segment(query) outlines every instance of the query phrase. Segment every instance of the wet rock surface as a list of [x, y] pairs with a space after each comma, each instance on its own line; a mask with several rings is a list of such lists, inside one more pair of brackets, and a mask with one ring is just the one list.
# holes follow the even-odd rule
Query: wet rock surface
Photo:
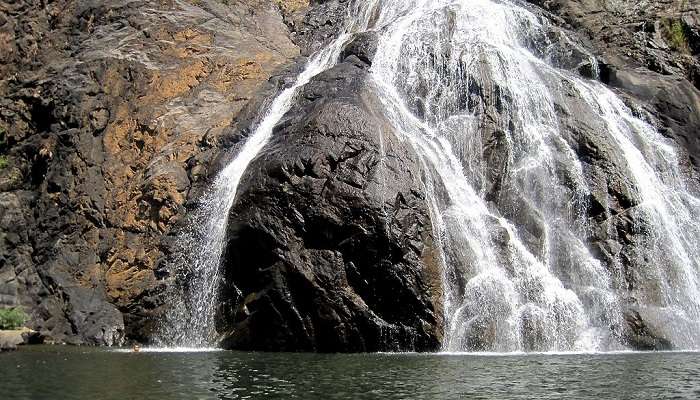
[[223, 269], [226, 284], [221, 287], [218, 331], [225, 332], [222, 345], [227, 348], [254, 350], [319, 351], [437, 350], [442, 336], [442, 271], [420, 182], [418, 162], [408, 145], [397, 141], [384, 117], [374, 114], [378, 101], [366, 86], [367, 70], [349, 62], [344, 62], [316, 77], [301, 90], [298, 103], [286, 114], [263, 153], [249, 167], [229, 217], [228, 241]]
[[[698, 171], [700, 167], [700, 94], [698, 82], [700, 67], [699, 47], [700, 9], [697, 3], [686, 1], [596, 1], [536, 0], [531, 2], [552, 13], [555, 24], [578, 33], [600, 61], [599, 79], [615, 91], [641, 117], [674, 143], [678, 151], [678, 162], [689, 178], [687, 185], [691, 193], [698, 194]], [[647, 227], [652, 222], [640, 206], [647, 200], [638, 196], [630, 186], [629, 179], [613, 166], [625, 164], [617, 153], [598, 136], [604, 128], [592, 122], [594, 118], [584, 112], [585, 107], [570, 104], [558, 108], [563, 130], [571, 135], [569, 141], [591, 177], [589, 181], [592, 191], [587, 212], [595, 227], [587, 239], [593, 253], [608, 268], [614, 281], [613, 286], [619, 288], [627, 308], [621, 327], [610, 327], [619, 331], [623, 342], [634, 348], [642, 350], [668, 350], [674, 345], [661, 334], [656, 317], [643, 304], [663, 303], [661, 282], [664, 278], [655, 275], [656, 267], [672, 272], [665, 255], [656, 257], [649, 248], [657, 239], [650, 239]]]
[[[125, 338], [147, 341], [165, 306], [163, 294], [172, 281], [173, 269], [167, 262], [188, 211], [194, 208], [211, 178], [251, 131], [265, 100], [292, 81], [305, 59], [339, 33], [348, 1], [265, 0], [217, 1], [18, 1], [0, 5], [0, 306], [19, 305], [31, 313], [30, 326], [56, 342], [99, 345], [120, 343]], [[354, 36], [341, 55], [342, 63], [307, 84], [295, 105], [276, 128], [274, 138], [246, 173], [231, 211], [218, 322], [224, 348], [311, 351], [436, 350], [442, 339], [442, 274], [415, 154], [394, 136], [388, 123], [377, 112], [377, 100], [366, 84], [376, 45], [376, 34]], [[583, 45], [593, 51], [601, 63], [599, 79], [644, 113], [685, 152], [680, 158], [689, 173], [700, 168], [700, 11], [696, 2], [530, 0], [559, 26], [578, 33]], [[557, 111], [569, 142], [593, 177], [589, 216], [599, 227], [587, 239], [595, 256], [620, 275], [615, 283], [629, 292], [622, 334], [633, 348], [664, 349], [671, 347], [636, 306], [638, 283], [651, 279], [640, 266], [650, 262], [634, 250], [643, 244], [635, 197], [613, 165], [619, 157], [596, 136], [600, 128], [574, 104], [564, 104]], [[484, 154], [490, 166], [483, 184], [493, 205], [518, 224], [532, 254], [543, 252], [543, 229], [537, 216], [511, 206], [522, 202], [502, 186], [503, 134], [491, 119], [482, 120]], [[507, 119], [486, 88], [471, 88], [473, 97], [463, 99], [470, 109], [487, 103], [486, 115]], [[552, 55], [552, 62], [591, 79], [596, 75], [584, 56]]]
[[624, 0], [618, 1], [609, 1], [529, 0], [560, 18], [561, 25], [577, 32], [591, 43], [591, 49], [598, 54], [601, 64], [600, 79], [646, 107], [659, 120], [662, 133], [672, 138], [687, 150], [695, 168], [700, 168], [700, 71], [700, 6], [697, 2], [669, 0], [641, 1]]

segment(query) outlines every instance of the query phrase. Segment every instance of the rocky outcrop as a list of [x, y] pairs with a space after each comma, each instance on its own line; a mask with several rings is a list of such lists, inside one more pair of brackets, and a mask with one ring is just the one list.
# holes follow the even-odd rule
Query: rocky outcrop
[[367, 55], [366, 51], [353, 51], [354, 45], [345, 51], [346, 61], [316, 77], [301, 90], [298, 103], [283, 117], [264, 153], [249, 166], [229, 216], [228, 240], [223, 268], [225, 284], [221, 289], [217, 331], [224, 332], [223, 347], [254, 350], [313, 351], [340, 351], [437, 350], [442, 339], [442, 270], [422, 189], [418, 162], [409, 145], [398, 141], [381, 115], [377, 115], [378, 101], [366, 86], [368, 57], [363, 63], [354, 53]]
[[[0, 3], [0, 306], [21, 306], [31, 314], [30, 326], [54, 341], [81, 344], [115, 344], [126, 338], [147, 341], [164, 307], [164, 291], [173, 281], [173, 267], [165, 261], [177, 247], [171, 244], [220, 164], [248, 136], [265, 101], [290, 81], [308, 56], [337, 35], [351, 1], [339, 0], [53, 1], [21, 0]], [[341, 64], [313, 79], [275, 130], [274, 138], [246, 173], [231, 213], [217, 322], [225, 347], [238, 349], [330, 351], [435, 350], [443, 339], [442, 269], [421, 184], [419, 160], [377, 111], [377, 98], [367, 86], [367, 71], [376, 50], [376, 34], [368, 33], [355, 36], [343, 50]], [[584, 47], [593, 49], [601, 64], [599, 79], [658, 121], [659, 129], [687, 150], [681, 157], [688, 170], [700, 168], [700, 36], [698, 4], [688, 1], [529, 0], [559, 26], [580, 33]], [[589, 216], [599, 228], [587, 238], [598, 259], [623, 271], [617, 283], [631, 292], [623, 337], [635, 348], [660, 349], [670, 346], [634, 307], [634, 285], [646, 278], [632, 250], [641, 243], [634, 230], [636, 201], [613, 166], [618, 156], [596, 137], [598, 126], [572, 103], [557, 110], [568, 141], [594, 177]], [[502, 132], [487, 118], [483, 122], [485, 156], [491, 168], [483, 187], [493, 205], [518, 225], [532, 254], [543, 252], [543, 230], [537, 217], [510, 206], [522, 202], [501, 186]], [[471, 87], [467, 107], [489, 106], [483, 113], [507, 121], [508, 117], [485, 88]], [[552, 60], [587, 77], [594, 77], [593, 64], [569, 54]]]
[[228, 135], [241, 110], [270, 77], [300, 54], [281, 14], [301, 11], [304, 2], [268, 1], [116, 1], [42, 1], [24, 0], [0, 3], [0, 251], [0, 306], [21, 306], [31, 314], [30, 325], [59, 343], [116, 344], [126, 336], [143, 339], [151, 329], [152, 316], [159, 313], [164, 272], [158, 268], [163, 238], [185, 213], [186, 205], [205, 180], [213, 154], [236, 140]]
[[0, 330], [0, 351], [9, 351], [14, 350], [21, 345], [29, 345], [42, 344], [44, 341], [44, 337], [39, 332], [24, 328], [23, 329], [11, 330]]
[[700, 5], [696, 2], [684, 0], [624, 1], [614, 1], [528, 0], [557, 16], [562, 25], [579, 33], [590, 42], [590, 46], [599, 56], [601, 64], [601, 80], [628, 96], [632, 97], [636, 103], [646, 105], [660, 123], [661, 131], [687, 149], [696, 171], [700, 166], [700, 54]]
[[[550, 0], [530, 0], [550, 13], [548, 17], [558, 25], [577, 32], [600, 61], [600, 80], [611, 88], [665, 136], [675, 142], [679, 151], [678, 161], [689, 177], [687, 188], [691, 193], [698, 193], [698, 173], [700, 165], [700, 87], [698, 79], [700, 68], [700, 6], [694, 2], [665, 0], [641, 2], [627, 1], [613, 2]], [[638, 207], [643, 201], [631, 189], [627, 180], [613, 165], [625, 165], [618, 154], [601, 140], [598, 133], [604, 128], [593, 122], [595, 118], [582, 111], [586, 108], [570, 105], [558, 108], [563, 131], [571, 133], [570, 143], [591, 175], [589, 183], [592, 189], [588, 213], [594, 228], [587, 240], [596, 256], [611, 272], [615, 287], [620, 288], [625, 306], [623, 326], [618, 327], [623, 342], [632, 347], [643, 350], [665, 350], [673, 347], [672, 343], [661, 335], [654, 317], [648, 318], [642, 304], [660, 302], [660, 277], [654, 274], [658, 265], [663, 270], [670, 270], [664, 255], [653, 256], [646, 227], [653, 222]]]

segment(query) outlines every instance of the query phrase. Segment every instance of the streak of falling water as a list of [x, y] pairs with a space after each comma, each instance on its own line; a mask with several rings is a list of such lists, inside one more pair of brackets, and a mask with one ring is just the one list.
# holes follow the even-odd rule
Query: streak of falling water
[[[700, 202], [686, 188], [674, 148], [647, 123], [641, 120], [610, 90], [571, 71], [583, 68], [596, 75], [596, 60], [562, 32], [514, 0], [375, 0], [355, 2], [345, 32], [313, 58], [293, 86], [278, 95], [245, 146], [219, 175], [196, 213], [190, 230], [181, 240], [191, 281], [186, 295], [175, 306], [163, 335], [165, 345], [208, 346], [217, 340], [213, 322], [221, 253], [227, 219], [241, 176], [269, 139], [275, 125], [292, 104], [298, 88], [334, 64], [349, 34], [371, 28], [381, 35], [371, 72], [385, 113], [394, 126], [397, 137], [410, 143], [422, 161], [423, 175], [433, 223], [445, 267], [445, 313], [447, 322], [444, 349], [451, 351], [590, 351], [624, 349], [625, 308], [633, 302], [638, 312], [678, 348], [700, 348], [700, 304], [699, 279]], [[632, 266], [647, 277], [632, 290], [622, 286], [620, 261], [605, 265], [589, 252], [587, 240], [598, 227], [588, 218], [594, 177], [575, 151], [579, 139], [560, 117], [563, 113], [583, 113], [597, 130], [594, 137], [610, 151], [610, 172], [622, 176], [637, 204], [629, 209], [644, 240], [627, 244], [636, 257]]]
[[641, 204], [638, 219], [650, 233], [647, 241], [636, 246], [651, 263], [632, 267], [650, 270], [656, 282], [636, 289], [637, 306], [662, 334], [680, 348], [700, 347], [698, 273], [700, 229], [698, 200], [686, 191], [673, 148], [648, 124], [639, 119], [609, 90], [602, 85], [582, 79], [569, 70], [588, 65], [595, 75], [598, 66], [586, 51], [516, 1], [466, 0], [388, 0], [381, 2], [377, 26], [382, 35], [372, 71], [378, 92], [398, 137], [411, 143], [423, 162], [433, 224], [444, 254], [446, 287], [445, 310], [447, 319], [445, 349], [452, 351], [523, 351], [612, 350], [625, 347], [622, 331], [625, 293], [607, 267], [591, 255], [584, 240], [594, 228], [588, 219], [589, 179], [559, 120], [556, 107], [566, 107], [572, 95], [601, 128], [600, 139], [622, 157], [615, 170], [628, 178]]
[[186, 275], [187, 287], [171, 297], [175, 303], [166, 317], [157, 340], [160, 345], [183, 347], [205, 347], [216, 345], [215, 314], [218, 287], [220, 282], [220, 260], [222, 255], [229, 210], [233, 205], [239, 183], [249, 164], [260, 152], [270, 139], [275, 126], [293, 104], [298, 90], [315, 76], [335, 65], [346, 42], [352, 33], [365, 30], [371, 16], [372, 5], [357, 2], [350, 6], [349, 14], [353, 16], [339, 36], [312, 58], [291, 87], [285, 89], [274, 99], [252, 134], [232, 160], [218, 175], [194, 212], [188, 230], [178, 239], [180, 258], [175, 264], [187, 267], [182, 273]]

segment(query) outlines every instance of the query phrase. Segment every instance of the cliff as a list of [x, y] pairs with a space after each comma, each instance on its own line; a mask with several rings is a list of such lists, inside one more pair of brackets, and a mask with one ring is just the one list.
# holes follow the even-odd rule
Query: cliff
[[[0, 5], [0, 306], [22, 306], [31, 316], [29, 327], [60, 343], [111, 345], [128, 340], [149, 341], [169, 306], [166, 294], [175, 281], [174, 243], [216, 173], [253, 130], [260, 111], [278, 91], [288, 86], [309, 57], [340, 32], [348, 2], [289, 0], [36, 1], [18, 0]], [[443, 274], [417, 156], [393, 135], [386, 118], [374, 112], [379, 100], [366, 87], [377, 37], [357, 37], [346, 47], [337, 66], [314, 78], [276, 129], [274, 139], [249, 167], [230, 215], [217, 322], [225, 347], [270, 350], [361, 351], [438, 349], [444, 337]], [[575, 66], [582, 76], [598, 79], [629, 103], [651, 115], [661, 133], [680, 147], [682, 168], [696, 183], [700, 160], [700, 7], [691, 1], [604, 1], [531, 0], [529, 7], [592, 51], [600, 65], [599, 75], [583, 64]], [[635, 256], [634, 218], [626, 216], [635, 203], [620, 177], [607, 169], [606, 156], [615, 157], [580, 114], [560, 114], [581, 158], [595, 167], [601, 184], [592, 192], [590, 217], [600, 229], [587, 238], [595, 257], [608, 265], [622, 258], [625, 274], [621, 279], [634, 299], [636, 283], [646, 278]], [[635, 307], [629, 307], [623, 337], [635, 348], [663, 348], [668, 344], [647, 326]], [[529, 230], [532, 248], [540, 246], [536, 218], [506, 215]], [[498, 132], [492, 128], [484, 146], [499, 173]], [[498, 176], [491, 176], [493, 198], [499, 197]], [[502, 110], [488, 109], [485, 114], [498, 115]], [[391, 171], [380, 178], [378, 168]]]

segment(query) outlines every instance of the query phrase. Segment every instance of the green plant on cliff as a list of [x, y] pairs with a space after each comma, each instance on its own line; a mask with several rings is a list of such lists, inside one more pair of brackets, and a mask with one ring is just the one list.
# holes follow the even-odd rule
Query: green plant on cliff
[[28, 317], [21, 309], [15, 308], [8, 309], [0, 309], [0, 330], [7, 330], [16, 329], [22, 327]]
[[0, 170], [4, 170], [9, 164], [8, 158], [6, 156], [2, 155], [0, 155]]
[[670, 42], [670, 46], [674, 49], [678, 51], [682, 51], [689, 52], [690, 50], [689, 42], [685, 24], [679, 19], [669, 19], [664, 20], [663, 24], [665, 28], [667, 37]]

